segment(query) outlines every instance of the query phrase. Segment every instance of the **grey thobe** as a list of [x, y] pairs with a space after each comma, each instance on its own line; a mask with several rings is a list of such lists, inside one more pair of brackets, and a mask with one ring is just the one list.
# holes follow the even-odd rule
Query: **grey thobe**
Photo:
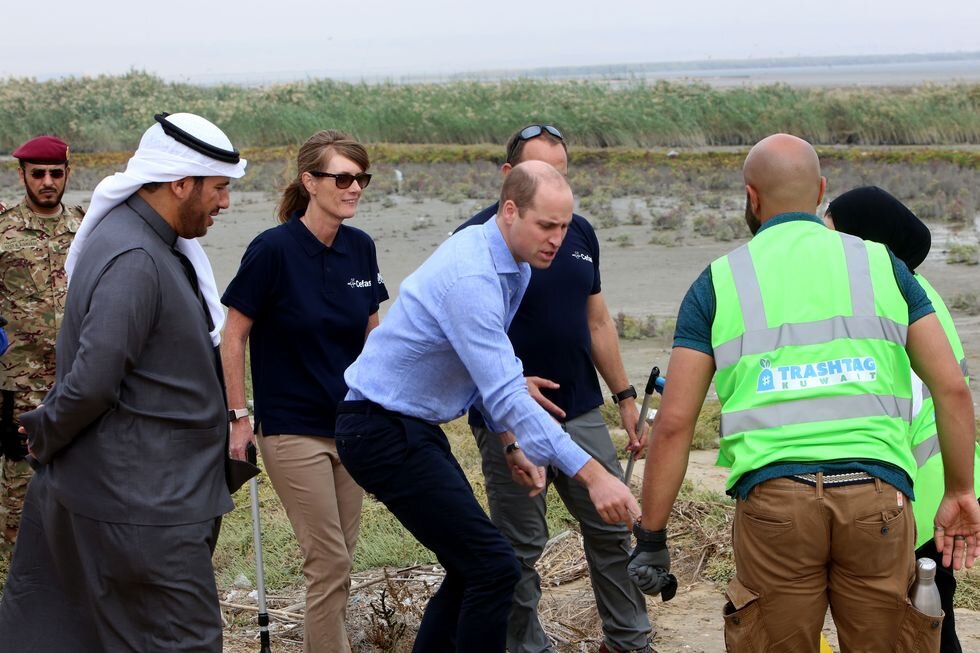
[[224, 480], [226, 409], [204, 311], [179, 259], [172, 253], [177, 233], [136, 194], [110, 212], [92, 232], [71, 281], [62, 329], [57, 340], [57, 382], [41, 408], [20, 416], [41, 467], [30, 486], [23, 519], [22, 544], [16, 547], [0, 611], [0, 631], [11, 650], [76, 651], [221, 651], [221, 620], [210, 557], [215, 519], [233, 507]]

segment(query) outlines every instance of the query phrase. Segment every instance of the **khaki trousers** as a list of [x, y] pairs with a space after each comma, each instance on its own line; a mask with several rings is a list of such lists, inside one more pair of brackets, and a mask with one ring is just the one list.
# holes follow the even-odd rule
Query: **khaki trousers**
[[358, 534], [363, 493], [340, 462], [334, 438], [293, 435], [260, 435], [258, 442], [265, 468], [286, 511], [305, 559], [303, 568], [307, 591], [305, 615], [304, 649], [305, 653], [347, 653], [351, 650], [345, 626], [353, 554]]
[[738, 501], [733, 531], [736, 576], [728, 586], [725, 614], [726, 647], [729, 652], [773, 652], [818, 653], [820, 633], [829, 603], [837, 629], [842, 653], [888, 653], [939, 650], [941, 618], [929, 618], [913, 608], [906, 597], [914, 577], [915, 525], [909, 500], [892, 486], [879, 481], [851, 486], [824, 487], [821, 473], [816, 488], [787, 478], [770, 480], [755, 487], [747, 499]]

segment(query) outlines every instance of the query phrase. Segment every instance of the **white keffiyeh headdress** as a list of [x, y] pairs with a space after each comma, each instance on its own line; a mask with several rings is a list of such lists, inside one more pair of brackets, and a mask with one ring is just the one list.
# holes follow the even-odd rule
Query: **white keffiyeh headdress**
[[[190, 176], [221, 176], [238, 179], [245, 175], [246, 159], [239, 159], [227, 136], [216, 125], [201, 117], [187, 112], [164, 116], [169, 128], [176, 127], [183, 142], [165, 132], [161, 119], [144, 132], [137, 150], [124, 171], [103, 179], [94, 190], [90, 205], [69, 249], [65, 265], [66, 272], [69, 277], [83, 252], [86, 239], [106, 214], [127, 199], [146, 183], [175, 181]], [[212, 343], [218, 345], [224, 316], [212, 268], [206, 254], [197, 239], [178, 238], [176, 247], [191, 261], [195, 269], [200, 287], [215, 326], [211, 334]], [[221, 152], [234, 153], [233, 157], [223, 156]], [[205, 154], [211, 148], [216, 154]], [[184, 143], [192, 142], [194, 148]]]

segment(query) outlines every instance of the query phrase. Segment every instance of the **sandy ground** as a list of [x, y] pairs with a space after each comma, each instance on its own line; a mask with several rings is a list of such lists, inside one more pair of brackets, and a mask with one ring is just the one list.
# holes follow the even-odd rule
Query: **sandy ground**
[[[639, 317], [673, 318], [688, 287], [713, 259], [732, 250], [739, 242], [720, 242], [706, 237], [688, 237], [683, 246], [663, 246], [648, 243], [653, 232], [649, 225], [622, 225], [597, 231], [602, 253], [601, 267], [604, 295], [612, 315], [620, 312]], [[400, 282], [412, 271], [461, 223], [488, 203], [470, 200], [455, 204], [433, 199], [417, 200], [391, 195], [391, 206], [384, 207], [380, 201], [363, 202], [356, 216], [348, 223], [368, 232], [376, 240], [380, 268], [393, 299], [381, 307], [382, 317], [396, 296]], [[219, 288], [223, 288], [234, 275], [244, 249], [255, 235], [274, 226], [274, 199], [264, 192], [234, 193], [231, 210], [218, 216], [216, 223], [202, 241], [210, 256]], [[934, 228], [934, 243], [928, 259], [919, 269], [945, 298], [967, 290], [978, 291], [978, 267], [945, 264], [945, 232]], [[638, 387], [644, 384], [652, 365], [659, 365], [666, 373], [671, 342], [662, 339], [622, 340], [621, 347], [629, 376]], [[971, 369], [980, 369], [980, 317], [958, 314], [954, 316]], [[975, 404], [980, 400], [980, 384], [974, 384]]]

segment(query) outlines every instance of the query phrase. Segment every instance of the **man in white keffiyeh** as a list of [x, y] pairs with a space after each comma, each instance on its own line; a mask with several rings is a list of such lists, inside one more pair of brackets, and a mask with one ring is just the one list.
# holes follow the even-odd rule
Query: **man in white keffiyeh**
[[220, 517], [233, 508], [226, 479], [227, 409], [215, 350], [222, 317], [211, 266], [196, 238], [204, 235], [219, 211], [229, 207], [228, 184], [244, 174], [245, 162], [222, 131], [200, 116], [158, 114], [125, 171], [100, 182], [66, 260], [70, 284], [57, 342], [56, 382], [39, 407], [20, 416], [37, 469], [25, 498], [20, 537], [12, 559], [0, 608], [0, 626], [5, 650], [78, 652], [173, 650], [221, 653], [222, 624], [211, 558]]
[[[247, 162], [239, 157], [227, 136], [215, 125], [202, 117], [188, 113], [162, 115], [143, 135], [137, 150], [124, 171], [103, 179], [94, 190], [90, 205], [69, 250], [65, 266], [69, 281], [90, 234], [107, 214], [146, 184], [176, 181], [186, 177], [225, 177], [237, 179], [244, 175]], [[202, 294], [207, 302], [214, 328], [211, 332], [212, 342], [217, 346], [224, 316], [210, 263], [196, 237], [205, 233], [188, 235], [178, 233], [177, 249], [189, 258], [195, 269]]]

